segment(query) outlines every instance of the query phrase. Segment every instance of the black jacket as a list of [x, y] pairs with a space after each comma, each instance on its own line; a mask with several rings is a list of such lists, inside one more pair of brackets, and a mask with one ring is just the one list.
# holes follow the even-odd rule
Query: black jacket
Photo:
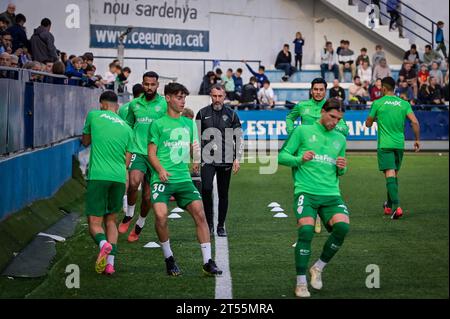
[[292, 57], [291, 52], [288, 52], [288, 56], [285, 55], [283, 50], [281, 51], [280, 51], [278, 55], [276, 60], [275, 65], [276, 66], [283, 63], [291, 64], [292, 60]]
[[10, 33], [13, 39], [12, 44], [12, 51], [15, 52], [19, 48], [25, 47], [28, 49], [30, 49], [29, 43], [25, 29], [21, 25], [17, 24], [16, 24], [5, 30]]
[[40, 26], [40, 27], [34, 30], [34, 33], [30, 39], [31, 52], [35, 61], [42, 62], [47, 61], [56, 62], [58, 59], [57, 50], [54, 43], [55, 40], [53, 35], [44, 27]]
[[[240, 120], [236, 112], [227, 106], [223, 106], [222, 110], [218, 111], [214, 110], [212, 104], [198, 111], [196, 118], [197, 125], [201, 136], [202, 164], [211, 164], [215, 166], [232, 166], [235, 159], [240, 160], [243, 154], [244, 145], [242, 128]], [[217, 132], [212, 131], [204, 133], [208, 129], [213, 129], [217, 129]]]
[[255, 102], [257, 99], [257, 94], [258, 90], [257, 89], [253, 84], [249, 83], [243, 86], [242, 93], [240, 101], [242, 103], [255, 103]]

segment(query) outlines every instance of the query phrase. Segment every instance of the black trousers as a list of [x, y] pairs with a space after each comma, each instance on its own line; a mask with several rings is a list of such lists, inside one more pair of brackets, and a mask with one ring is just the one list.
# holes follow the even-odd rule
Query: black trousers
[[[302, 62], [303, 54], [296, 54], [295, 57], [295, 66], [297, 69], [301, 71], [302, 67]], [[298, 64], [298, 68], [297, 66]]]
[[228, 208], [228, 194], [232, 170], [232, 166], [224, 167], [220, 167], [208, 164], [204, 164], [201, 169], [202, 189], [202, 195], [206, 218], [209, 226], [212, 228], [214, 219], [213, 210], [213, 183], [214, 177], [217, 173], [217, 182], [219, 202], [218, 203], [218, 226], [224, 226]]

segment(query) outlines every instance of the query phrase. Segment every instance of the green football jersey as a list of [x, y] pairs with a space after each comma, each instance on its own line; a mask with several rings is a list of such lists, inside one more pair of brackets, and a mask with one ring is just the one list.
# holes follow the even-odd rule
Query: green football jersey
[[[297, 104], [287, 116], [286, 121], [287, 132], [289, 136], [294, 130], [294, 123], [300, 116], [302, 125], [311, 125], [321, 118], [321, 112], [322, 108], [326, 101], [326, 99], [318, 102], [313, 99], [309, 99], [311, 100], [304, 101]], [[345, 121], [342, 119], [336, 127], [336, 130], [346, 136], [348, 135], [349, 129]]]
[[158, 95], [151, 101], [147, 101], [144, 94], [142, 96], [130, 102], [127, 118], [127, 122], [134, 129], [134, 142], [132, 148], [132, 153], [135, 153], [147, 156], [148, 138], [149, 130], [151, 123], [167, 114], [167, 104], [165, 98], [159, 95]]
[[91, 135], [91, 151], [90, 155], [88, 180], [98, 180], [126, 183], [126, 152], [129, 151], [133, 141], [133, 136], [131, 128], [116, 113], [109, 111], [104, 111], [94, 110], [88, 114], [82, 134]]
[[130, 103], [131, 103], [131, 101], [129, 102], [124, 104], [119, 108], [117, 114], [118, 112], [119, 117], [125, 121], [127, 120], [127, 117]]
[[[318, 121], [312, 125], [297, 127], [283, 146], [278, 157], [279, 164], [295, 168], [293, 170], [295, 194], [304, 193], [315, 195], [328, 196], [340, 196], [339, 183], [339, 176], [344, 174], [347, 169], [341, 170], [336, 167], [336, 161], [338, 157], [345, 157], [346, 147], [346, 139], [341, 133], [335, 130], [327, 131], [325, 127]], [[302, 161], [303, 154], [308, 151], [312, 151], [316, 154], [313, 160], [306, 162]]]
[[[171, 174], [168, 183], [179, 183], [192, 181], [189, 166], [191, 159], [191, 143], [194, 147], [198, 147], [198, 134], [196, 125], [194, 121], [185, 117], [174, 118], [167, 115], [153, 122], [150, 129], [150, 133], [148, 137], [148, 142], [156, 145], [157, 149], [157, 157], [165, 170]], [[152, 174], [151, 184], [161, 182], [157, 173]]]
[[407, 116], [413, 112], [410, 103], [396, 96], [385, 96], [375, 101], [372, 105], [369, 116], [377, 120], [378, 130], [378, 149], [404, 149], [405, 139], [405, 124]]

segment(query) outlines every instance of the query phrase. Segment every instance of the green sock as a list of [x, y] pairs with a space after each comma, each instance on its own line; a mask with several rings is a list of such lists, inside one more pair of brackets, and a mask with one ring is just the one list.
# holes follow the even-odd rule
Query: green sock
[[398, 186], [397, 178], [393, 177], [388, 177], [386, 180], [386, 184], [388, 192], [392, 202], [392, 208], [394, 212], [398, 207], [399, 205]]
[[330, 235], [324, 246], [323, 251], [320, 258], [323, 262], [328, 263], [333, 257], [337, 252], [342, 245], [344, 241], [345, 237], [349, 230], [349, 224], [342, 222], [340, 222], [333, 225], [332, 233]]
[[387, 207], [392, 208], [392, 202], [391, 198], [389, 194], [389, 192], [387, 192]]
[[301, 226], [298, 230], [298, 238], [297, 243], [295, 249], [295, 259], [296, 269], [297, 275], [306, 275], [307, 269], [308, 264], [311, 253], [311, 243], [314, 233], [314, 226], [308, 225], [304, 225], [306, 226]]
[[99, 245], [101, 241], [105, 240], [106, 241], [107, 239], [105, 234], [103, 233], [97, 233], [94, 237], [94, 241], [95, 241], [97, 245]]
[[110, 255], [115, 256], [116, 256], [117, 252], [117, 244], [110, 244], [112, 245], [112, 249]]

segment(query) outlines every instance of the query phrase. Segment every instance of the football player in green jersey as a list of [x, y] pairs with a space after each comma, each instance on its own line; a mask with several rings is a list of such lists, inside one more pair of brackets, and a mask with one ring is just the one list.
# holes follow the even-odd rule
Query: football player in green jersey
[[135, 226], [128, 236], [128, 241], [133, 243], [137, 241], [144, 226], [146, 218], [151, 207], [150, 194], [150, 189], [151, 169], [147, 154], [147, 146], [148, 134], [150, 126], [153, 121], [162, 117], [167, 113], [167, 104], [164, 98], [157, 93], [159, 85], [159, 77], [157, 73], [151, 71], [144, 74], [143, 79], [144, 94], [130, 103], [127, 118], [128, 124], [133, 128], [134, 134], [134, 141], [132, 151], [131, 163], [129, 167], [129, 173], [128, 206], [126, 214], [119, 227], [119, 233], [126, 233], [134, 215], [135, 207], [137, 200], [139, 186], [142, 185], [142, 199], [140, 215]]
[[383, 171], [386, 179], [387, 195], [387, 200], [383, 205], [385, 215], [390, 215], [392, 219], [397, 219], [403, 216], [403, 211], [400, 206], [399, 197], [398, 174], [401, 167], [403, 157], [405, 140], [405, 125], [406, 119], [410, 119], [415, 137], [414, 148], [417, 153], [420, 149], [420, 125], [411, 107], [410, 103], [394, 95], [395, 81], [392, 77], [387, 77], [382, 80], [382, 85], [383, 97], [375, 101], [372, 105], [370, 113], [366, 121], [366, 127], [371, 127], [376, 120], [378, 127], [378, 142], [377, 153], [379, 170]]
[[195, 172], [199, 172], [200, 154], [200, 146], [198, 140], [198, 134], [195, 122], [181, 115], [184, 109], [186, 96], [190, 93], [183, 85], [176, 83], [171, 83], [165, 86], [165, 96], [168, 106], [168, 114], [152, 123], [148, 140], [148, 157], [153, 169], [151, 181], [152, 197], [151, 195], [155, 216], [155, 226], [165, 259], [167, 275], [176, 276], [180, 275], [181, 271], [176, 263], [170, 246], [168, 225], [167, 221], [168, 205], [171, 195], [175, 196], [178, 206], [189, 211], [196, 225], [197, 238], [200, 244], [203, 258], [203, 273], [213, 276], [223, 274], [212, 258], [211, 251], [210, 234], [204, 211], [202, 200], [200, 193], [192, 181], [189, 166], [192, 154], [194, 159], [193, 168]]
[[[93, 110], [88, 114], [83, 132], [82, 143], [86, 146], [92, 145], [90, 155], [88, 181], [86, 199], [86, 213], [88, 217], [89, 229], [91, 235], [99, 246], [100, 250], [97, 259], [95, 268], [97, 272], [111, 275], [115, 272], [114, 261], [117, 251], [118, 230], [116, 224], [116, 214], [121, 211], [127, 172], [127, 165], [130, 161], [131, 154], [128, 153], [132, 143], [132, 129], [116, 114], [118, 106], [116, 93], [107, 90], [100, 96], [101, 110]], [[102, 225], [106, 224], [106, 235]]]
[[315, 219], [320, 216], [326, 228], [331, 234], [326, 242], [319, 260], [310, 268], [311, 279], [310, 283], [313, 288], [320, 290], [323, 286], [321, 276], [323, 270], [342, 245], [345, 237], [349, 230], [349, 213], [346, 205], [341, 196], [339, 185], [339, 177], [347, 171], [347, 162], [345, 157], [346, 141], [345, 136], [335, 129], [338, 123], [343, 118], [343, 105], [341, 101], [335, 98], [326, 101], [322, 108], [320, 120], [309, 126], [299, 125], [293, 132], [280, 151], [278, 159], [280, 164], [292, 167], [295, 185], [294, 210], [297, 219], [298, 237], [295, 249], [295, 259], [297, 275], [297, 282], [295, 293], [296, 297], [310, 297], [306, 275], [309, 260], [311, 253], [311, 243], [314, 233]]

